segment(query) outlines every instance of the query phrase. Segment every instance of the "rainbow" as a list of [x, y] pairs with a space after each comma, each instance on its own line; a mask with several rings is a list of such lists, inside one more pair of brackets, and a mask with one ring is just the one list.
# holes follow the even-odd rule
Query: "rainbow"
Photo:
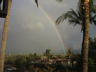
[[[57, 27], [56, 26], [56, 25], [47, 12], [39, 5], [40, 10], [43, 12], [52, 25], [56, 33], [57, 34], [61, 44], [62, 48], [64, 52], [64, 54], [66, 54], [66, 50], [65, 49], [63, 40]], [[34, 0], [33, 2], [35, 3]]]

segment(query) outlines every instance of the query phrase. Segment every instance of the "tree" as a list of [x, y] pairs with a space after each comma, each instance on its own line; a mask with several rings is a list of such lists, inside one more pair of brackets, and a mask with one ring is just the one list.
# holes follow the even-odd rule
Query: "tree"
[[[2, 41], [0, 55], [0, 72], [3, 72], [4, 62], [5, 50], [7, 37], [8, 26], [9, 22], [10, 12], [12, 0], [8, 0], [8, 6], [7, 15], [4, 22], [3, 32], [2, 37]], [[38, 7], [38, 0], [35, 0], [35, 1]], [[0, 5], [1, 3], [1, 1], [3, 0], [0, 0]], [[1, 7], [0, 6], [0, 8], [1, 8]]]
[[[77, 9], [78, 8], [76, 11], [72, 9], [69, 11], [68, 11], [57, 18], [56, 23], [57, 24], [61, 23], [62, 22], [67, 19], [68, 19], [69, 24], [73, 24], [74, 26], [79, 25], [81, 26], [81, 28], [82, 32], [84, 27], [83, 26], [84, 26], [83, 23], [83, 16], [82, 11], [81, 2], [79, 1], [78, 5]], [[92, 24], [96, 25], [96, 6], [94, 4], [93, 0], [90, 0], [89, 5], [90, 10], [89, 8], [90, 12], [90, 24]]]
[[83, 33], [83, 37], [82, 48], [82, 52], [81, 50], [82, 54], [82, 67], [81, 72], [88, 72], [88, 55], [89, 41], [89, 28], [90, 30], [89, 25], [90, 27], [89, 22], [89, 0], [81, 0], [82, 8], [83, 22], [83, 28], [84, 26]]
[[81, 72], [81, 55], [79, 54], [73, 54], [72, 57], [73, 61], [76, 61], [75, 68], [73, 68], [77, 71], [75, 72]]
[[69, 57], [70, 59], [72, 55], [72, 53], [71, 48], [69, 48], [67, 54]]
[[2, 41], [0, 54], [0, 72], [3, 72], [4, 62], [5, 50], [7, 37], [8, 26], [9, 22], [10, 12], [12, 0], [8, 0], [8, 8], [7, 15], [4, 22], [3, 32], [2, 37]]
[[58, 56], [57, 54], [57, 59], [64, 59], [66, 57], [64, 56], [59, 54]]
[[[93, 0], [90, 0], [90, 3], [89, 0], [81, 0], [78, 2], [80, 2], [78, 6], [80, 7], [78, 8], [79, 10], [78, 9], [76, 13], [72, 8], [71, 11], [69, 11], [66, 13], [60, 16], [56, 21], [57, 25], [58, 24], [68, 18], [69, 24], [74, 24], [74, 27], [76, 25], [80, 25], [82, 29], [83, 33], [82, 48], [82, 52], [81, 50], [82, 54], [82, 72], [87, 72], [88, 70], [88, 52], [89, 38], [89, 19], [91, 24], [94, 23], [96, 26], [96, 14], [93, 13], [96, 13], [95, 5], [93, 4]], [[90, 14], [89, 12], [90, 10]], [[90, 16], [90, 20], [89, 18]]]
[[73, 53], [72, 54], [71, 48], [69, 48], [67, 54], [69, 57], [70, 61], [70, 65], [72, 68], [72, 62], [71, 58]]
[[33, 55], [30, 53], [29, 57], [29, 61], [33, 59]]
[[46, 58], [49, 59], [50, 57], [50, 52], [51, 50], [50, 49], [46, 49], [46, 52], [44, 52], [44, 56], [48, 57]]
[[38, 56], [37, 53], [32, 54], [30, 53], [29, 57], [29, 61], [36, 60], [40, 58]]
[[43, 68], [43, 72], [54, 72], [52, 71], [56, 69], [49, 66], [46, 64], [45, 63], [45, 68]]
[[38, 58], [37, 53], [34, 53], [33, 56], [34, 60], [37, 60]]
[[[96, 37], [92, 38], [89, 38], [89, 53], [92, 53], [96, 51]], [[90, 56], [92, 56], [91, 54]]]
[[14, 62], [14, 63], [16, 67], [17, 68], [19, 69], [17, 70], [21, 70], [19, 71], [24, 72], [25, 66], [25, 65], [27, 62], [26, 61], [26, 57], [21, 55], [17, 56], [16, 57], [16, 58]]
[[38, 72], [39, 68], [37, 67], [32, 66], [34, 65], [30, 65], [29, 69], [30, 67], [30, 72]]
[[89, 55], [88, 59], [89, 57], [88, 62], [89, 60], [88, 64], [88, 68], [89, 66], [88, 71], [91, 72], [95, 72], [96, 70], [96, 37], [92, 38], [89, 38]]

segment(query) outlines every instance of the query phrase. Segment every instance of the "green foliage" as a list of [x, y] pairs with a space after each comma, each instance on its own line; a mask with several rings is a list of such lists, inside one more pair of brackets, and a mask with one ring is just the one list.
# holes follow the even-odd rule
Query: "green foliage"
[[[89, 52], [88, 65], [88, 72], [95, 72], [96, 70], [96, 38], [90, 38], [89, 41]], [[72, 59], [76, 61], [77, 61], [77, 63], [75, 67], [75, 69], [77, 72], [81, 72], [81, 55], [77, 54], [73, 54]]]
[[29, 57], [26, 58], [30, 61], [34, 60], [34, 61], [40, 58], [38, 57], [37, 53], [31, 54], [30, 52]]
[[88, 63], [88, 72], [96, 72], [96, 65], [94, 65], [94, 60], [91, 58], [89, 58]]
[[72, 55], [71, 47], [70, 49], [69, 47], [67, 54], [70, 58]]
[[34, 56], [34, 60], [37, 60], [38, 58], [37, 53], [34, 53], [33, 58]]
[[35, 67], [32, 65], [30, 65], [30, 72], [36, 72], [40, 69], [36, 67]]
[[65, 56], [58, 54], [60, 55], [56, 55], [57, 57], [57, 59], [65, 59]]
[[24, 72], [24, 68], [26, 63], [26, 57], [24, 57], [20, 55], [21, 56], [17, 56], [15, 62], [15, 64], [16, 68], [17, 68], [23, 72]]
[[74, 71], [81, 72], [81, 55], [79, 54], [74, 54], [74, 57], [73, 55], [72, 59], [77, 62], [74, 68], [76, 70]]
[[50, 49], [46, 49], [46, 50], [47, 51], [42, 54], [48, 58], [46, 59], [50, 59], [51, 56], [52, 58], [52, 55], [50, 53], [51, 50]]
[[35, 70], [39, 70], [37, 72], [66, 72], [68, 69], [71, 70], [69, 68], [65, 67], [61, 64], [50, 64], [52, 65], [48, 64], [35, 64], [37, 63], [33, 64], [30, 66], [30, 70], [31, 72], [35, 72], [37, 71]]
[[14, 65], [14, 60], [15, 62], [16, 56], [14, 55], [6, 55], [5, 58], [4, 64], [7, 64]]
[[89, 38], [89, 63], [88, 61], [89, 67], [89, 72], [95, 72], [96, 70], [96, 37], [94, 38]]
[[[40, 56], [38, 56], [37, 53], [31, 54], [31, 52], [28, 56], [20, 55], [12, 55], [14, 56], [10, 55], [5, 56], [5, 64], [11, 64], [16, 66], [17, 69], [18, 67], [18, 71], [16, 72], [21, 72], [22, 71], [23, 72], [25, 68], [29, 70], [31, 71], [29, 72], [81, 72], [81, 55], [79, 54], [74, 54], [71, 50], [71, 48], [69, 48], [67, 54], [69, 56], [71, 56], [71, 60], [72, 62], [75, 61], [77, 62], [75, 66], [72, 65], [72, 67], [65, 66], [61, 64], [50, 64], [36, 63], [31, 63], [32, 60], [34, 60], [34, 61], [42, 57]], [[95, 72], [96, 70], [96, 38], [90, 38], [89, 43], [89, 60], [88, 65], [89, 67], [88, 70], [89, 68], [88, 72]], [[50, 51], [50, 49], [46, 49], [46, 52], [45, 50], [44, 54], [47, 58], [48, 59], [53, 58], [53, 54], [50, 54], [51, 49]], [[66, 57], [62, 55], [57, 55], [56, 58], [59, 59], [64, 59], [65, 58], [66, 60]]]
[[[81, 26], [81, 32], [83, 29], [83, 25], [84, 27], [83, 22], [83, 16], [82, 12], [81, 1], [79, 1], [77, 10], [76, 11], [72, 9], [69, 11], [68, 11], [60, 16], [60, 17], [57, 18], [56, 23], [58, 24], [62, 22], [67, 19], [68, 19], [69, 24], [73, 24], [74, 26], [79, 25]], [[96, 6], [94, 4], [93, 0], [90, 0], [89, 4], [89, 8], [90, 12], [89, 10], [90, 14], [89, 16], [90, 18], [90, 23], [96, 25]]]

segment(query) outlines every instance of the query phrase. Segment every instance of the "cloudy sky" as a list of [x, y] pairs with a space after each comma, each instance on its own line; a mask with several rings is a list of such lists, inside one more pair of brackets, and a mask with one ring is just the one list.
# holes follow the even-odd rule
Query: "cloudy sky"
[[[60, 41], [57, 35], [55, 30], [50, 22], [43, 12], [41, 10], [38, 6], [38, 9], [37, 7], [33, 0], [13, 0], [11, 10], [9, 26], [8, 31], [7, 41], [6, 50], [6, 54], [20, 54], [20, 53], [24, 54], [35, 53], [40, 54], [44, 53], [44, 52], [47, 48], [51, 49], [51, 53], [56, 54], [64, 54], [65, 51], [64, 50], [61, 45]], [[64, 46], [67, 52], [68, 48], [72, 48], [72, 51], [75, 52], [80, 52], [81, 50], [82, 36], [82, 32], [80, 32], [81, 30], [80, 26], [75, 26], [69, 25], [67, 20], [63, 21], [65, 22], [58, 24], [60, 25], [56, 25], [62, 37], [63, 43], [64, 41]], [[52, 19], [55, 22], [57, 18], [65, 12], [66, 12], [72, 8], [75, 10], [77, 9], [77, 6], [78, 0], [65, 0], [61, 3], [59, 3], [55, 0], [39, 0], [39, 4], [48, 14]], [[4, 18], [0, 18], [0, 42], [1, 44], [2, 34], [3, 26], [4, 22]], [[93, 37], [95, 37], [96, 35], [95, 28], [96, 28], [95, 26], [91, 26], [90, 32], [90, 36]]]

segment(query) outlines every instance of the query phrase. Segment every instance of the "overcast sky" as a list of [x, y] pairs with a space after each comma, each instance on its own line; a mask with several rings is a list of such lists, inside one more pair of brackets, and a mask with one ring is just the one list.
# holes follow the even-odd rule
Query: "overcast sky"
[[[60, 41], [52, 25], [48, 19], [45, 15], [38, 6], [38, 9], [37, 7], [33, 0], [12, 0], [12, 5], [11, 9], [10, 20], [8, 30], [7, 42], [6, 49], [6, 54], [21, 54], [19, 53], [25, 54], [34, 53], [36, 52], [38, 54], [43, 54], [44, 52], [47, 48], [51, 49], [51, 53], [56, 54], [64, 54], [64, 52], [61, 45]], [[66, 51], [69, 49], [67, 48], [72, 48], [72, 51], [77, 53], [81, 51], [82, 38], [82, 34], [80, 26], [75, 26], [69, 25], [67, 20], [63, 21], [65, 22], [58, 24], [60, 25], [56, 25], [62, 37]], [[78, 0], [63, 0], [63, 2], [61, 3], [59, 3], [55, 0], [39, 0], [39, 4], [50, 16], [54, 22], [55, 22], [58, 17], [72, 8], [75, 10], [77, 9], [77, 6]], [[0, 42], [1, 44], [2, 34], [3, 26], [4, 22], [4, 18], [0, 18]], [[91, 26], [90, 32], [90, 36], [93, 37], [95, 37], [96, 35], [95, 26]]]

